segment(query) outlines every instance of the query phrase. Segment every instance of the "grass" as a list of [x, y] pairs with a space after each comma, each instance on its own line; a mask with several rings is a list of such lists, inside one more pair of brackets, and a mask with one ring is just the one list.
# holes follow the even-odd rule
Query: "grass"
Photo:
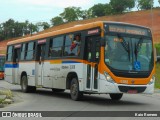
[[159, 88], [160, 90], [160, 63], [157, 63], [156, 66], [156, 76], [155, 74], [156, 79], [155, 84], [155, 88]]
[[9, 90], [0, 90], [0, 95], [6, 95], [6, 98], [4, 99], [0, 99], [0, 104], [4, 104], [4, 100], [7, 98], [7, 99], [11, 99], [13, 96], [12, 92]]

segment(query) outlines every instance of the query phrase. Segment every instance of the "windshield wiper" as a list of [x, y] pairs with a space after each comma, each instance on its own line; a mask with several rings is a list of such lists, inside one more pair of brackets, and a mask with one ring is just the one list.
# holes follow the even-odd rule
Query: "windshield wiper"
[[135, 45], [135, 50], [134, 50], [136, 61], [137, 61], [138, 52], [140, 51], [143, 41], [143, 38], [141, 37], [136, 45], [136, 42]]
[[130, 46], [128, 41], [128, 45], [127, 43], [123, 37], [122, 38], [119, 34], [117, 35], [120, 40], [121, 37], [122, 41], [121, 44], [125, 50], [128, 54], [129, 62], [130, 60]]

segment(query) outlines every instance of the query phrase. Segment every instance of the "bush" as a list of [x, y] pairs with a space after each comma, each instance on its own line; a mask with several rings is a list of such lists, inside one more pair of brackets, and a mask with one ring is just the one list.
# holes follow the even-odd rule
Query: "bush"
[[157, 53], [157, 56], [160, 56], [160, 42], [159, 44], [155, 44], [156, 49]]

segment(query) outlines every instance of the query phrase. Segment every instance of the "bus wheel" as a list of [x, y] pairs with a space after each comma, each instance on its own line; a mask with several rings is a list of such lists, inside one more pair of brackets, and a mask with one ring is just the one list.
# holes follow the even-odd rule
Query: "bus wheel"
[[76, 101], [80, 100], [81, 97], [83, 97], [83, 93], [79, 91], [79, 87], [78, 80], [75, 78], [73, 78], [71, 82], [70, 88], [70, 92], [71, 98], [72, 99]]
[[123, 94], [121, 93], [119, 94], [110, 94], [110, 98], [113, 100], [120, 100], [122, 98]]
[[66, 90], [64, 89], [58, 89], [52, 88], [52, 91], [56, 93], [57, 91], [57, 93], [60, 92], [64, 92]]
[[36, 87], [32, 86], [28, 86], [28, 82], [27, 77], [25, 74], [24, 76], [22, 76], [21, 82], [21, 86], [22, 92], [26, 92], [24, 93], [31, 92], [35, 92], [36, 91]]

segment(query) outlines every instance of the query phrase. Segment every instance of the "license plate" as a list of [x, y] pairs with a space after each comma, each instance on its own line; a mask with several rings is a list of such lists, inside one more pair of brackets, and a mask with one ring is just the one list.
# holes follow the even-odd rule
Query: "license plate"
[[138, 90], [128, 90], [128, 93], [133, 94], [139, 93], [136, 91]]

